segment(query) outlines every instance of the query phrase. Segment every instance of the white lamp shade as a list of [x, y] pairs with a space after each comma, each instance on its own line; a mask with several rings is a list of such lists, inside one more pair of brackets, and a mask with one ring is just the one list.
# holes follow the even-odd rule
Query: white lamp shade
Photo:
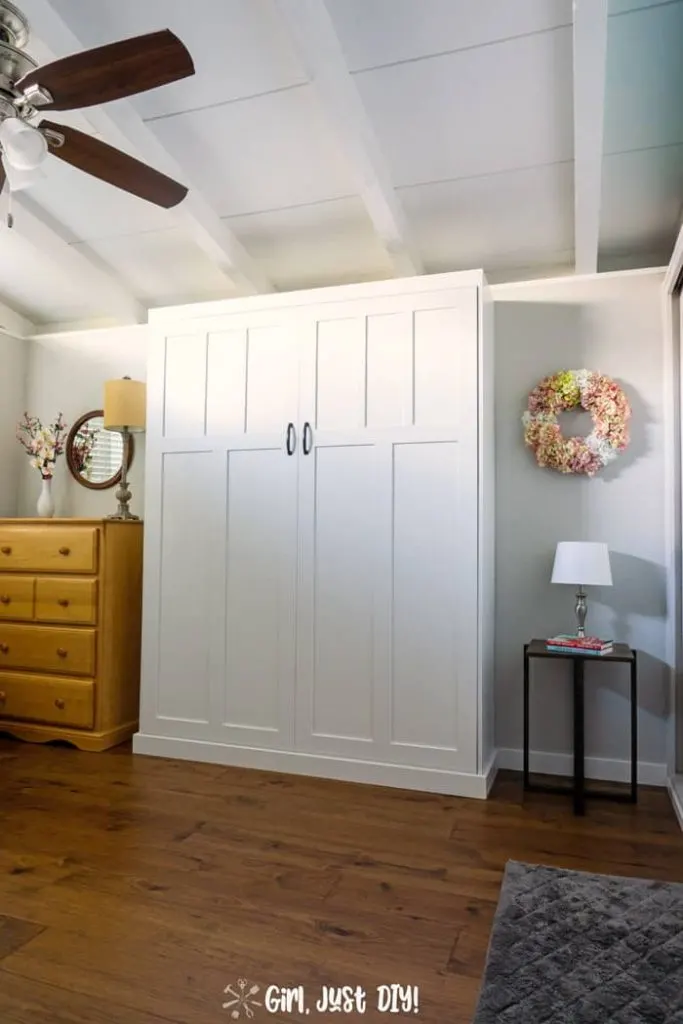
[[104, 429], [120, 431], [126, 429], [131, 432], [141, 432], [145, 430], [146, 416], [146, 385], [142, 382], [134, 381], [129, 378], [107, 381], [104, 386]]
[[605, 543], [584, 542], [559, 542], [557, 545], [551, 582], [560, 584], [612, 586], [612, 579], [608, 547]]

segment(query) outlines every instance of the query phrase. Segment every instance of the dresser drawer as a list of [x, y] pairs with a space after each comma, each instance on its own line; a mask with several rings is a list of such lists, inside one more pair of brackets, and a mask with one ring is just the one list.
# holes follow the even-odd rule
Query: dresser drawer
[[[35, 588], [35, 617], [37, 621], [70, 624], [95, 624], [97, 617], [97, 579], [77, 579], [65, 576], [49, 578], [37, 578]], [[2, 586], [2, 577], [0, 577], [0, 591]]]
[[77, 527], [0, 525], [0, 571], [40, 571], [54, 573], [90, 573], [97, 571], [98, 531], [96, 527]]
[[35, 581], [33, 577], [0, 576], [0, 621], [17, 620], [32, 620], [34, 612], [34, 597]]
[[23, 669], [72, 675], [94, 676], [95, 672], [95, 649], [96, 631], [91, 629], [73, 629], [26, 625], [11, 625], [0, 622], [0, 668]]
[[52, 725], [68, 726], [87, 729], [92, 728], [94, 723], [94, 688], [92, 680], [75, 680], [56, 677], [34, 676], [0, 672], [0, 726], [2, 718], [10, 718], [34, 721]]

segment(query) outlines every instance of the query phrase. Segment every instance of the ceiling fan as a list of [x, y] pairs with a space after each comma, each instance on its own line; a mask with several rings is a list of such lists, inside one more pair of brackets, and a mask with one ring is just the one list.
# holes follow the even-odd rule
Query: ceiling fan
[[155, 32], [77, 53], [39, 67], [25, 50], [30, 36], [29, 24], [22, 12], [7, 0], [0, 1], [0, 192], [8, 180], [10, 191], [27, 188], [43, 175], [42, 164], [49, 154], [111, 185], [164, 208], [172, 208], [184, 199], [189, 189], [160, 172], [107, 144], [74, 128], [42, 118], [42, 111], [69, 111], [118, 100], [186, 78], [196, 73], [192, 59], [183, 43], [169, 29]]

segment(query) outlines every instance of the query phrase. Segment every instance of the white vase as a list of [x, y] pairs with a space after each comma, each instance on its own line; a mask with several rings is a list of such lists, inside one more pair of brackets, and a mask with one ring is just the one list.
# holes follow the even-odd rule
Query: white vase
[[55, 513], [55, 505], [52, 493], [52, 477], [44, 477], [42, 480], [42, 486], [40, 495], [37, 504], [37, 513], [40, 518], [52, 518]]

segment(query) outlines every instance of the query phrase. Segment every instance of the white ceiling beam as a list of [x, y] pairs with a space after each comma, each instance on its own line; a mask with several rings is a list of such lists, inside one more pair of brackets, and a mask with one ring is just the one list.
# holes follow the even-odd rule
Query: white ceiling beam
[[574, 150], [575, 156], [575, 265], [577, 274], [597, 274], [601, 203], [608, 16], [608, 0], [574, 0], [573, 41]]
[[[43, 256], [51, 257], [57, 265], [76, 281], [83, 290], [96, 295], [97, 300], [110, 314], [124, 322], [143, 323], [147, 321], [148, 310], [117, 276], [114, 270], [85, 245], [74, 246], [61, 225], [27, 195], [13, 195], [12, 205], [14, 230]], [[37, 274], [34, 287], [40, 289], [40, 278]]]
[[[82, 115], [109, 144], [119, 147], [189, 187], [190, 192], [182, 203], [168, 212], [170, 222], [185, 229], [225, 275], [240, 291], [250, 294], [273, 291], [272, 285], [260, 267], [198, 189], [189, 180], [184, 168], [171, 155], [128, 100], [121, 100], [106, 106], [85, 108]], [[57, 11], [50, 0], [25, 0], [23, 7], [31, 21], [32, 32], [56, 58], [87, 49], [72, 27]]]
[[350, 73], [332, 20], [323, 0], [275, 0], [308, 76], [318, 95], [329, 122], [342, 146], [358, 184], [359, 192], [376, 231], [392, 262], [395, 272], [400, 276], [412, 276], [423, 272], [420, 256], [410, 238], [407, 222], [378, 142], [355, 83]]

